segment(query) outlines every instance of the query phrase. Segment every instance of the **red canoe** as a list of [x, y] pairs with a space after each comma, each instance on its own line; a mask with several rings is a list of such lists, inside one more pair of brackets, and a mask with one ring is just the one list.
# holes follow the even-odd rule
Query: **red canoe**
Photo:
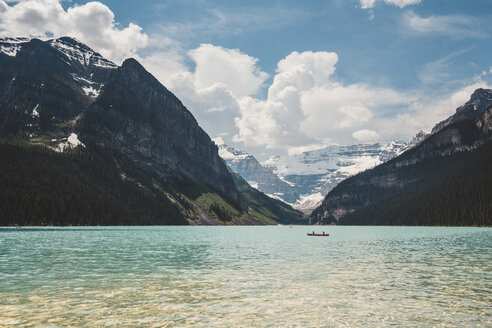
[[329, 234], [321, 233], [323, 234], [311, 233], [307, 233], [308, 236], [329, 236]]

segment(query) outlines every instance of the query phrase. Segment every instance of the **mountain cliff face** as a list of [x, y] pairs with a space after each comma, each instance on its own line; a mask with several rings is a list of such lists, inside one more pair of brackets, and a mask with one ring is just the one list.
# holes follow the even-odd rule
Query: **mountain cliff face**
[[163, 165], [172, 171], [176, 170], [186, 174], [195, 179], [213, 187], [240, 203], [241, 199], [232, 178], [223, 162], [219, 156], [217, 147], [200, 127], [192, 115], [174, 95], [163, 86], [134, 59], [125, 60], [121, 67], [113, 71], [100, 94], [90, 107], [79, 125], [82, 132], [82, 138], [92, 139], [96, 142], [106, 142], [115, 143], [145, 165]]
[[451, 225], [492, 225], [492, 204], [490, 200], [492, 193], [492, 160], [490, 151], [492, 135], [492, 90], [477, 89], [467, 103], [457, 109], [456, 113], [446, 120], [436, 125], [431, 134], [427, 136], [415, 147], [388, 162], [343, 181], [327, 195], [322, 204], [311, 215], [311, 223], [366, 224]]
[[[0, 195], [0, 218], [10, 217], [8, 224], [243, 224], [264, 224], [264, 218], [250, 214], [249, 200], [241, 194], [235, 181], [218, 153], [217, 147], [200, 127], [192, 115], [174, 95], [163, 86], [134, 59], [129, 59], [119, 66], [107, 60], [85, 45], [72, 38], [66, 37], [47, 41], [21, 38], [0, 38], [0, 144], [10, 156], [2, 156], [2, 164], [10, 173], [3, 176], [2, 185], [12, 187]], [[53, 165], [22, 163], [22, 156], [32, 157], [34, 161], [52, 162]], [[68, 188], [64, 181], [72, 181], [80, 190], [82, 197]], [[20, 183], [22, 175], [28, 173], [32, 179], [28, 184]], [[53, 190], [56, 195], [45, 197], [40, 194], [39, 190]], [[64, 204], [59, 209], [67, 218], [65, 222], [58, 212], [56, 204]], [[301, 217], [300, 213], [287, 208], [294, 217]], [[53, 177], [49, 181], [32, 173]], [[269, 223], [283, 220], [273, 215]], [[98, 213], [104, 213], [108, 219], [97, 218]], [[60, 180], [56, 175], [57, 171], [66, 178]], [[33, 209], [27, 212], [22, 209], [29, 206]], [[77, 199], [75, 203], [64, 198]], [[18, 205], [8, 204], [8, 199]], [[264, 201], [273, 202], [268, 196]], [[13, 185], [24, 186], [17, 189]], [[100, 208], [99, 212], [90, 209]]]

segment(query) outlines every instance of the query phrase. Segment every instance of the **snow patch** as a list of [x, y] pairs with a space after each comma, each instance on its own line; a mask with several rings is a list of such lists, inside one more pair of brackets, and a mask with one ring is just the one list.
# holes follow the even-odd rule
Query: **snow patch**
[[297, 200], [295, 204], [291, 204], [293, 208], [304, 212], [309, 212], [319, 206], [322, 202], [324, 198], [324, 195], [323, 195], [319, 192], [315, 192], [317, 193], [301, 195], [299, 200]]
[[99, 96], [100, 90], [101, 89], [96, 89], [91, 86], [87, 86], [89, 87], [82, 87], [82, 89], [86, 95], [92, 98], [97, 98]]
[[38, 117], [39, 119], [39, 113], [37, 109], [38, 109], [39, 105], [38, 103], [34, 108], [32, 112], [32, 117]]
[[281, 177], [289, 175], [312, 175], [327, 174], [343, 167], [351, 166], [355, 158], [362, 157], [371, 157], [375, 159], [379, 158], [381, 150], [379, 144], [371, 145], [334, 146], [331, 146], [316, 150], [293, 155], [282, 155], [272, 156], [261, 165], [271, 168], [275, 174]]
[[352, 159], [352, 165], [343, 166], [338, 170], [337, 171], [347, 176], [348, 177], [356, 174], [363, 171], [374, 167], [377, 165], [381, 164], [382, 162], [379, 158], [379, 156], [375, 158], [376, 157], [366, 156], [360, 156], [362, 157], [357, 157]]
[[70, 148], [74, 148], [78, 146], [80, 146], [85, 147], [85, 146], [78, 138], [77, 134], [73, 133], [72, 132], [68, 138], [67, 138], [65, 142], [62, 142], [58, 144], [58, 151], [62, 152], [66, 149]]
[[258, 183], [255, 181], [247, 181], [249, 185], [253, 188], [257, 189], [258, 191]]
[[286, 202], [281, 198], [277, 195], [275, 194], [271, 194], [265, 193], [267, 196], [273, 199], [275, 199], [285, 203], [292, 206], [292, 204]]
[[230, 160], [236, 163], [241, 160], [243, 160], [251, 156], [251, 155], [242, 151], [234, 147], [223, 144], [218, 146], [219, 148], [219, 156], [225, 160]]
[[5, 43], [16, 44], [29, 42], [31, 39], [32, 38], [22, 37], [13, 38], [11, 37], [0, 37], [0, 43]]
[[0, 53], [2, 53], [12, 57], [15, 57], [20, 50], [21, 50], [21, 46], [17, 44], [10, 44], [6, 45], [0, 45]]
[[100, 55], [84, 45], [73, 40], [75, 42], [69, 42], [65, 40], [61, 39], [55, 39], [48, 41], [51, 46], [67, 56], [72, 62], [78, 62], [82, 65], [87, 67], [91, 65], [93, 66], [113, 69], [118, 67], [117, 65], [108, 60], [107, 60]]
[[83, 91], [86, 95], [92, 98], [97, 98], [99, 95], [101, 90], [104, 85], [89, 80], [76, 74], [72, 74], [73, 79], [79, 84], [80, 84]]
[[85, 146], [84, 147], [86, 146], [82, 144], [78, 138], [77, 134], [73, 133], [71, 133], [71, 134], [67, 139], [67, 140], [71, 145], [75, 147], [81, 145]]
[[18, 38], [2, 37], [4, 38], [0, 38], [0, 53], [2, 53], [12, 57], [15, 57], [17, 54], [21, 49], [22, 48], [21, 43], [25, 43], [30, 41], [30, 38]]

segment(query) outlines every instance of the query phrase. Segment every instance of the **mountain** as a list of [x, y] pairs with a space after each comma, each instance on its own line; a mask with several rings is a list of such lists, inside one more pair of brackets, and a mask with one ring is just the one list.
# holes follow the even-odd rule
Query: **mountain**
[[255, 157], [238, 149], [227, 145], [223, 144], [219, 146], [219, 155], [224, 159], [226, 163], [233, 171], [237, 173], [249, 183], [253, 187], [273, 197], [278, 198], [287, 203], [295, 203], [299, 198], [299, 194], [295, 186], [281, 179], [268, 168], [264, 167], [257, 161]]
[[239, 174], [252, 186], [272, 197], [282, 200], [298, 210], [308, 213], [320, 205], [325, 195], [339, 183], [350, 176], [371, 168], [396, 156], [417, 144], [425, 137], [425, 133], [420, 132], [409, 142], [394, 141], [384, 145], [377, 144], [367, 145], [331, 146], [318, 150], [305, 152], [295, 155], [281, 155], [273, 156], [261, 164], [251, 155], [229, 145], [219, 145], [219, 154], [233, 171]]
[[455, 114], [435, 126], [430, 135], [426, 136], [418, 145], [395, 158], [370, 170], [365, 171], [342, 182], [327, 195], [322, 204], [311, 215], [311, 223], [366, 224], [415, 225], [492, 225], [492, 154], [492, 90], [478, 89], [472, 95], [469, 101], [457, 109]]
[[[128, 59], [118, 66], [73, 38], [65, 37], [46, 41], [22, 38], [0, 38], [0, 147], [2, 151], [2, 170], [0, 200], [0, 224], [68, 224], [72, 225], [99, 224], [240, 224], [289, 223], [301, 219], [302, 215], [285, 205], [247, 188], [236, 180], [218, 154], [217, 147], [178, 98], [161, 84], [134, 59]], [[285, 217], [258, 215], [262, 209], [258, 202], [266, 207], [290, 214]]]

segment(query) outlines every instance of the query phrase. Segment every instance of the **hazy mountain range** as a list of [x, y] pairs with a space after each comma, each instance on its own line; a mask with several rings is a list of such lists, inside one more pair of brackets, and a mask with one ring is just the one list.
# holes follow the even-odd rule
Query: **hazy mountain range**
[[394, 141], [385, 145], [377, 144], [363, 144], [347, 146], [331, 146], [318, 150], [305, 152], [295, 155], [272, 156], [261, 164], [251, 155], [229, 145], [219, 145], [219, 154], [226, 162], [229, 167], [243, 177], [252, 186], [272, 197], [279, 199], [306, 213], [310, 213], [313, 209], [320, 205], [325, 195], [340, 182], [351, 176], [380, 164], [389, 160], [418, 144], [425, 137], [425, 133], [419, 132], [410, 142]]

